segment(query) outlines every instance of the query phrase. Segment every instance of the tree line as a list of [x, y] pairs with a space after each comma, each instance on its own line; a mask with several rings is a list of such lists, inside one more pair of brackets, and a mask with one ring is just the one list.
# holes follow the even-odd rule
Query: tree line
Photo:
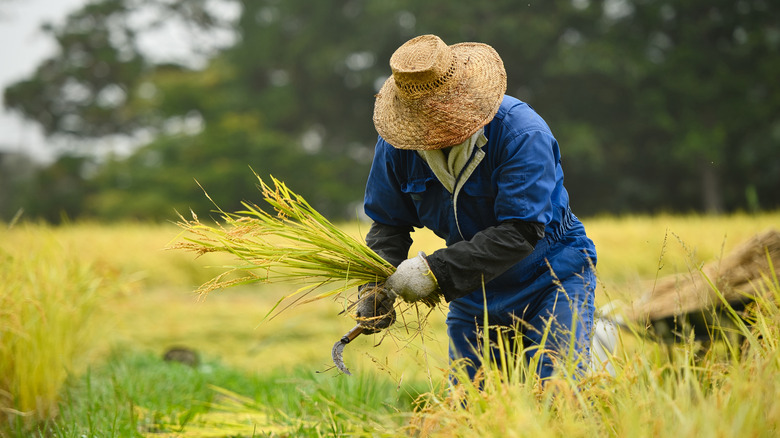
[[[4, 89], [4, 106], [39, 124], [51, 139], [63, 139], [80, 146], [43, 168], [14, 155], [0, 156], [0, 219], [9, 220], [23, 209], [25, 216], [57, 222], [65, 218], [168, 220], [175, 217], [174, 211], [206, 214], [215, 208], [203, 190], [224, 210], [239, 209], [242, 200], [258, 201], [253, 172], [280, 178], [322, 212], [337, 220], [357, 216], [376, 137], [372, 124], [373, 96], [389, 73], [388, 59], [397, 46], [417, 35], [434, 32], [449, 44], [474, 40], [492, 45], [503, 58], [508, 76], [508, 93], [530, 103], [548, 122], [561, 145], [566, 182], [578, 215], [668, 212], [721, 212], [778, 208], [780, 179], [780, 56], [779, 3], [766, 0], [688, 0], [681, 2], [646, 0], [491, 1], [333, 0], [93, 0], [62, 23], [43, 27], [59, 49], [28, 77]], [[156, 59], [141, 48], [143, 36], [174, 19], [198, 35], [233, 35], [224, 46], [199, 44], [201, 65]], [[129, 137], [143, 139], [129, 156], [99, 156], [94, 150], [103, 142]]]

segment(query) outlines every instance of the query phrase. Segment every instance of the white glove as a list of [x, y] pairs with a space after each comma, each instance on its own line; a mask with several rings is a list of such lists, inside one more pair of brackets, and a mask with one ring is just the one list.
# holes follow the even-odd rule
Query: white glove
[[419, 252], [417, 256], [406, 260], [401, 263], [393, 274], [389, 276], [384, 285], [389, 294], [396, 297], [400, 297], [409, 302], [417, 301], [431, 295], [439, 290], [437, 280], [431, 271], [423, 252]]

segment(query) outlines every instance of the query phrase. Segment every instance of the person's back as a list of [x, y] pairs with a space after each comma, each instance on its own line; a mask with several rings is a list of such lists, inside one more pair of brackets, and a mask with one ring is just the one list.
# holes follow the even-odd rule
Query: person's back
[[[522, 319], [526, 328], [518, 342], [540, 345], [545, 327], [553, 327], [548, 348], [566, 351], [572, 329], [576, 331], [576, 349], [587, 359], [593, 313], [595, 249], [579, 221], [570, 210], [568, 195], [564, 187], [559, 146], [546, 123], [529, 105], [504, 94], [506, 84], [502, 61], [491, 47], [471, 42], [446, 47], [438, 37], [427, 35], [408, 41], [391, 58], [393, 73], [377, 96], [374, 121], [380, 135], [366, 188], [365, 211], [374, 221], [366, 243], [399, 268], [384, 285], [385, 302], [400, 296], [409, 302], [439, 293], [451, 304], [447, 322], [452, 345], [451, 358], [464, 357], [479, 365], [480, 358], [474, 351], [478, 340], [476, 321], [481, 321], [486, 306], [491, 324], [512, 326]], [[447, 248], [407, 259], [412, 227], [427, 227], [446, 240]], [[544, 378], [553, 373], [552, 361], [546, 354], [539, 369]], [[358, 316], [377, 316], [370, 303], [358, 307]], [[409, 65], [422, 66], [419, 72]]]

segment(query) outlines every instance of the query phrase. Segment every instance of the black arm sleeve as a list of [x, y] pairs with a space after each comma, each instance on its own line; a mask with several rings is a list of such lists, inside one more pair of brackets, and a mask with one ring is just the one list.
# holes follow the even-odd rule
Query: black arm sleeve
[[470, 241], [462, 241], [436, 251], [427, 258], [431, 270], [437, 280], [445, 300], [449, 302], [481, 288], [483, 275], [485, 283], [497, 277], [530, 254], [539, 240], [544, 237], [544, 224], [510, 220], [477, 233]]
[[412, 227], [399, 227], [373, 222], [369, 231], [366, 237], [367, 246], [377, 253], [381, 257], [396, 267], [408, 257], [408, 253], [413, 241], [411, 237]]

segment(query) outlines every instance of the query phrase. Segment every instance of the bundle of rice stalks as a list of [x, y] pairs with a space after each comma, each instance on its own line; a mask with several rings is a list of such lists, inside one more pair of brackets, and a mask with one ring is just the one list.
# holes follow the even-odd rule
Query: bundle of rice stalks
[[[180, 216], [179, 226], [184, 229], [183, 241], [171, 246], [175, 249], [191, 250], [200, 255], [212, 252], [228, 253], [241, 261], [240, 265], [226, 267], [226, 271], [201, 286], [197, 292], [204, 294], [226, 287], [256, 283], [304, 283], [303, 287], [280, 299], [268, 313], [269, 315], [287, 298], [297, 296], [296, 303], [305, 303], [334, 296], [367, 283], [383, 283], [395, 268], [360, 241], [342, 231], [314, 209], [299, 195], [291, 191], [283, 182], [271, 177], [274, 187], [269, 186], [256, 174], [264, 201], [274, 209], [273, 215], [254, 204], [243, 202], [244, 210], [229, 214], [218, 208], [222, 222], [212, 226], [200, 222], [194, 212], [192, 221]], [[315, 296], [304, 299], [311, 291], [325, 289]]]

